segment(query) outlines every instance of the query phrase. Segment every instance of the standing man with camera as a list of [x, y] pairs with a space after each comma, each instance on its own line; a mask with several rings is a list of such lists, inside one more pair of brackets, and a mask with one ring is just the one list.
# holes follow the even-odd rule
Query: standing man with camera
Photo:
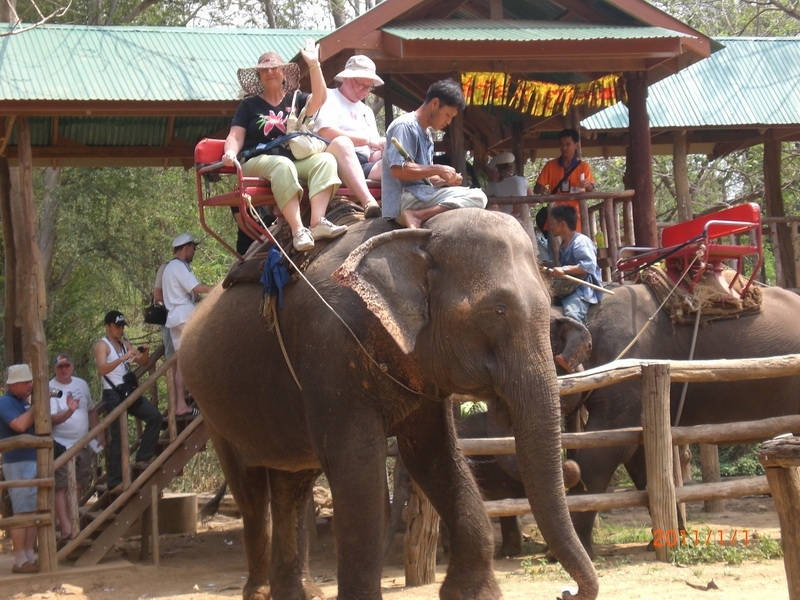
[[[53, 367], [55, 376], [49, 382], [51, 396], [50, 401], [53, 439], [63, 446], [63, 450], [71, 447], [87, 434], [90, 428], [99, 424], [96, 409], [93, 405], [90, 391], [87, 382], [81, 378], [74, 376], [74, 362], [70, 356], [62, 353], [55, 357]], [[73, 539], [72, 523], [69, 514], [67, 499], [67, 466], [65, 465], [55, 470], [55, 483], [54, 506], [60, 530], [59, 548]], [[85, 445], [75, 456], [75, 471], [78, 497], [89, 481], [91, 464], [91, 449]]]
[[[102, 400], [107, 415], [138, 387], [135, 376], [129, 364], [144, 365], [148, 361], [149, 347], [145, 345], [134, 349], [124, 337], [124, 329], [127, 324], [125, 317], [120, 311], [112, 310], [105, 315], [104, 322], [106, 335], [98, 341], [94, 348], [94, 357], [98, 373], [101, 378], [103, 390]], [[143, 421], [145, 425], [135, 461], [142, 469], [154, 459], [162, 420], [162, 416], [156, 407], [144, 398], [140, 398], [128, 408], [128, 413]], [[108, 446], [107, 484], [109, 490], [113, 491], [122, 485], [121, 452], [121, 439], [119, 423], [115, 423], [110, 426], [110, 442]]]
[[[33, 387], [31, 368], [26, 364], [16, 364], [8, 367], [6, 382], [7, 392], [0, 397], [0, 440], [23, 434], [34, 434], [34, 413], [29, 402]], [[14, 559], [11, 573], [34, 573], [39, 571], [34, 549], [37, 536], [37, 526], [15, 528], [10, 530]], [[31, 448], [14, 449], [3, 452], [3, 474], [6, 481], [30, 480], [37, 477], [36, 449]], [[8, 489], [14, 516], [22, 516], [36, 512], [37, 498], [37, 487], [16, 487]]]
[[[214, 286], [201, 284], [194, 275], [190, 266], [194, 256], [198, 242], [191, 234], [184, 233], [177, 236], [172, 242], [173, 258], [164, 269], [162, 280], [162, 291], [164, 304], [168, 310], [167, 322], [166, 322], [174, 349], [179, 350], [182, 332], [192, 313], [200, 295], [209, 293]], [[185, 401], [185, 385], [178, 361], [175, 371], [175, 385], [178, 396], [176, 407], [176, 416], [195, 417], [199, 415], [199, 408], [189, 408]]]

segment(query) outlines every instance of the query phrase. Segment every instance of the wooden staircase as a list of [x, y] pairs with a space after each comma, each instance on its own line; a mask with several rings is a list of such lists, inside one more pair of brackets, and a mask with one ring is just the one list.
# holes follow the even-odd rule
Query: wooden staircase
[[[153, 502], [175, 477], [179, 476], [189, 460], [205, 447], [209, 438], [206, 425], [201, 415], [189, 421], [181, 422], [176, 433], [174, 428], [175, 420], [170, 418], [170, 426], [162, 434], [158, 444], [159, 452], [152, 463], [142, 472], [133, 471], [130, 485], [118, 494], [111, 493], [102, 486], [97, 486], [96, 499], [82, 509], [81, 528], [74, 538], [57, 552], [56, 556], [59, 561], [76, 558], [75, 567], [85, 567], [94, 565], [101, 561], [113, 547], [115, 542], [125, 535], [137, 521], [145, 523], [143, 516], [151, 507]], [[150, 376], [131, 397], [138, 396], [153, 386], [158, 376], [166, 373], [173, 360], [168, 360], [157, 369]], [[119, 414], [117, 410], [106, 416], [97, 429], [109, 426], [107, 421], [115, 421]], [[142, 543], [144, 556], [149, 532], [143, 527]], [[128, 461], [123, 461], [124, 468]]]

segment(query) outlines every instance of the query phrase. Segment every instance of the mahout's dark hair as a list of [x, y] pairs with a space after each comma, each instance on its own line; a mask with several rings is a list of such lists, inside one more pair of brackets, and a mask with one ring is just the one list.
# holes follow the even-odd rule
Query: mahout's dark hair
[[460, 84], [452, 79], [444, 79], [431, 84], [427, 91], [425, 99], [426, 104], [430, 102], [434, 99], [439, 99], [441, 104], [456, 107], [460, 110], [464, 109], [466, 105]]

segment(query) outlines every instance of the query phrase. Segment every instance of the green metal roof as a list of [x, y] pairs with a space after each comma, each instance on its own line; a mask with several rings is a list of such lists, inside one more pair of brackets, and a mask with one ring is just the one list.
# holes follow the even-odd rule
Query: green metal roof
[[[296, 55], [306, 38], [318, 39], [327, 33], [320, 31], [145, 27], [100, 27], [69, 25], [43, 25], [24, 32], [0, 38], [0, 99], [21, 101], [52, 100], [86, 101], [93, 100], [172, 101], [215, 101], [237, 99], [239, 92], [236, 69], [253, 65], [265, 50], [276, 50], [287, 60]], [[8, 31], [10, 26], [2, 23], [0, 33]]]
[[[716, 38], [725, 48], [677, 73], [650, 86], [647, 103], [651, 129], [700, 128], [713, 128], [752, 125], [776, 126], [781, 125], [794, 126], [800, 122], [800, 38]], [[583, 120], [581, 126], [588, 130], [626, 130], [629, 124], [627, 106], [618, 104]]]
[[483, 41], [529, 42], [534, 41], [565, 41], [650, 39], [684, 37], [690, 36], [659, 27], [597, 25], [573, 22], [531, 21], [494, 21], [488, 20], [470, 21], [463, 19], [454, 20], [433, 20], [396, 23], [381, 28], [383, 32], [405, 40]]

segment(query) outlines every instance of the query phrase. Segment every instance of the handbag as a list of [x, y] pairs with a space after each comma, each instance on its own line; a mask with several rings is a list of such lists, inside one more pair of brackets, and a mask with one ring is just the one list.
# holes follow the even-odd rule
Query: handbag
[[577, 282], [563, 278], [551, 278], [551, 289], [553, 297], [558, 298], [563, 298], [573, 293], [582, 283]]
[[144, 315], [144, 322], [150, 324], [165, 325], [167, 320], [168, 310], [163, 304], [155, 302], [145, 308]]
[[[123, 376], [123, 382], [119, 385], [114, 385], [107, 376], [102, 376], [117, 393], [122, 401], [132, 394], [134, 390], [138, 387], [138, 381], [134, 372], [132, 371], [127, 371]], [[143, 400], [143, 397], [139, 397], [130, 408], [138, 407]]]
[[294, 92], [289, 118], [287, 118], [286, 127], [287, 134], [299, 134], [291, 137], [288, 141], [290, 150], [296, 160], [301, 160], [315, 154], [323, 152], [328, 148], [329, 141], [313, 132], [313, 119], [306, 123], [306, 112], [307, 104], [297, 115], [295, 109], [296, 100], [299, 89]]

